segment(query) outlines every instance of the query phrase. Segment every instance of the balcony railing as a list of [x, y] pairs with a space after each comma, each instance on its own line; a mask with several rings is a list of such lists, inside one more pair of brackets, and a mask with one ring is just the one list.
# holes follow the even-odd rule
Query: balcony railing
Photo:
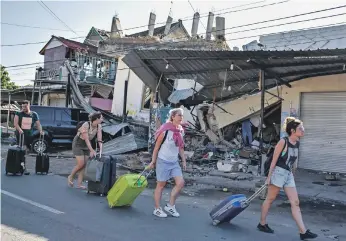
[[48, 69], [47, 70], [43, 69], [37, 70], [36, 75], [36, 79], [41, 80], [62, 80], [62, 71], [61, 66], [60, 68]]
[[[117, 62], [113, 60], [104, 58], [87, 56], [89, 55], [78, 54], [75, 59], [71, 61], [71, 65], [74, 71], [77, 80], [86, 82], [97, 83], [101, 83], [106, 84], [113, 85], [115, 81], [117, 68]], [[37, 70], [36, 79], [44, 80], [56, 80], [67, 81], [67, 76], [63, 76], [64, 71], [63, 70], [64, 66], [59, 66], [61, 67], [50, 69], [43, 69]]]
[[77, 79], [81, 81], [92, 82], [100, 82], [108, 84], [114, 84], [115, 79], [116, 75], [117, 66], [117, 62], [107, 59], [96, 57], [92, 57], [85, 55], [80, 54], [77, 58], [77, 69], [78, 67], [77, 74]]

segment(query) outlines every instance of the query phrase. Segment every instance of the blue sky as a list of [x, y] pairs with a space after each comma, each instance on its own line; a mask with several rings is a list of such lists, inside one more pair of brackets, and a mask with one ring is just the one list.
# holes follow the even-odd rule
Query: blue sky
[[[144, 25], [148, 25], [149, 11], [154, 10], [157, 16], [156, 22], [165, 22], [172, 2], [168, 0], [160, 1], [43, 1], [47, 6], [61, 19], [80, 36], [86, 36], [92, 26], [110, 31], [112, 17], [117, 11], [123, 29]], [[66, 38], [77, 37], [74, 33], [70, 31], [60, 22], [51, 15], [36, 1], [1, 1], [1, 45], [48, 41], [51, 35], [58, 35]], [[292, 0], [287, 2], [262, 8], [220, 15], [226, 17], [226, 28], [267, 20], [338, 6], [345, 4], [343, 0], [297, 1]], [[43, 61], [43, 56], [39, 55], [39, 51], [46, 44], [42, 44], [8, 47], [1, 47], [1, 63], [6, 66], [18, 65]], [[190, 1], [193, 7], [202, 13], [206, 13], [213, 9], [217, 11], [221, 9], [230, 8], [224, 11], [236, 10], [269, 4], [275, 2], [281, 2], [286, 0], [273, 0], [263, 1], [259, 0], [247, 1]], [[321, 20], [294, 24], [254, 31], [227, 35], [226, 39], [257, 35], [337, 23], [345, 21], [345, 15]], [[9, 68], [10, 77], [19, 85], [25, 85], [30, 83], [30, 79], [34, 79], [35, 65], [25, 67]], [[187, 0], [173, 1], [172, 10], [174, 20], [194, 16], [192, 8]], [[330, 15], [345, 12], [345, 8], [271, 23], [270, 25]], [[255, 37], [229, 41], [231, 47], [235, 46], [239, 47], [257, 38]], [[10, 26], [2, 23], [26, 25], [44, 28], [60, 29], [54, 30]], [[247, 27], [239, 28], [232, 30], [226, 30], [226, 33], [230, 31], [238, 31], [268, 25], [270, 23]], [[190, 33], [192, 20], [183, 21], [184, 26]], [[142, 31], [148, 28], [142, 28], [125, 31], [126, 34]], [[206, 32], [200, 23], [198, 33]], [[202, 22], [205, 27], [208, 19], [202, 18]], [[236, 6], [257, 3], [256, 4], [240, 7]], [[83, 38], [77, 40], [83, 42]]]

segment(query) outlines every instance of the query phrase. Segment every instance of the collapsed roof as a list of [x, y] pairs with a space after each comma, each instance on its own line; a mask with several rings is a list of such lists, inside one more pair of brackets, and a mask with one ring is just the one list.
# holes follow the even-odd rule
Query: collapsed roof
[[266, 89], [271, 88], [275, 86], [284, 84], [290, 87], [290, 82], [310, 77], [327, 75], [345, 73], [346, 53], [346, 49], [329, 49], [325, 50], [303, 51], [204, 51], [200, 50], [196, 51], [192, 50], [133, 50], [122, 59], [142, 80], [149, 87], [154, 90], [159, 85], [161, 99], [167, 102], [167, 98], [174, 89], [170, 79], [193, 79], [204, 87], [199, 91], [181, 103], [186, 105], [194, 105], [213, 100], [217, 101], [237, 98], [245, 94], [250, 94], [260, 91], [258, 86], [260, 69], [265, 70], [265, 85]]

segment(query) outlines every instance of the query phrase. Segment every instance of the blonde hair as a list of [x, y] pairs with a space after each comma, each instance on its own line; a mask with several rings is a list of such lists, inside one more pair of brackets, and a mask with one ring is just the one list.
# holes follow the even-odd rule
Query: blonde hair
[[287, 117], [284, 122], [283, 125], [283, 130], [285, 130], [288, 135], [291, 135], [292, 133], [292, 129], [295, 130], [296, 130], [297, 126], [304, 123], [302, 121], [296, 118], [292, 117]]
[[169, 112], [169, 116], [166, 122], [173, 122], [173, 117], [179, 113], [181, 113], [183, 116], [183, 112], [184, 112], [182, 108], [173, 108], [175, 109], [171, 109]]

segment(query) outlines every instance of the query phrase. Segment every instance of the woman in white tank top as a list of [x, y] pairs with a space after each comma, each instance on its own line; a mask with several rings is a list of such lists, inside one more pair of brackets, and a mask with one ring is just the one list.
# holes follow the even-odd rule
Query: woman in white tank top
[[[179, 164], [179, 154], [181, 158], [184, 171], [186, 168], [186, 162], [184, 152], [184, 143], [183, 139], [184, 133], [183, 129], [181, 125], [183, 117], [183, 111], [180, 107], [176, 109], [172, 109], [169, 113], [169, 118], [167, 122], [160, 127], [155, 136], [156, 140], [151, 163], [150, 162], [149, 168], [153, 169], [156, 165], [156, 172], [157, 184], [154, 195], [155, 203], [154, 215], [160, 217], [167, 217], [167, 213], [175, 217], [179, 217], [180, 216], [175, 207], [175, 202], [179, 193], [184, 185], [184, 181], [181, 168]], [[169, 203], [164, 208], [164, 212], [160, 205], [162, 193], [167, 181], [172, 178], [175, 180], [175, 186], [172, 190]]]

